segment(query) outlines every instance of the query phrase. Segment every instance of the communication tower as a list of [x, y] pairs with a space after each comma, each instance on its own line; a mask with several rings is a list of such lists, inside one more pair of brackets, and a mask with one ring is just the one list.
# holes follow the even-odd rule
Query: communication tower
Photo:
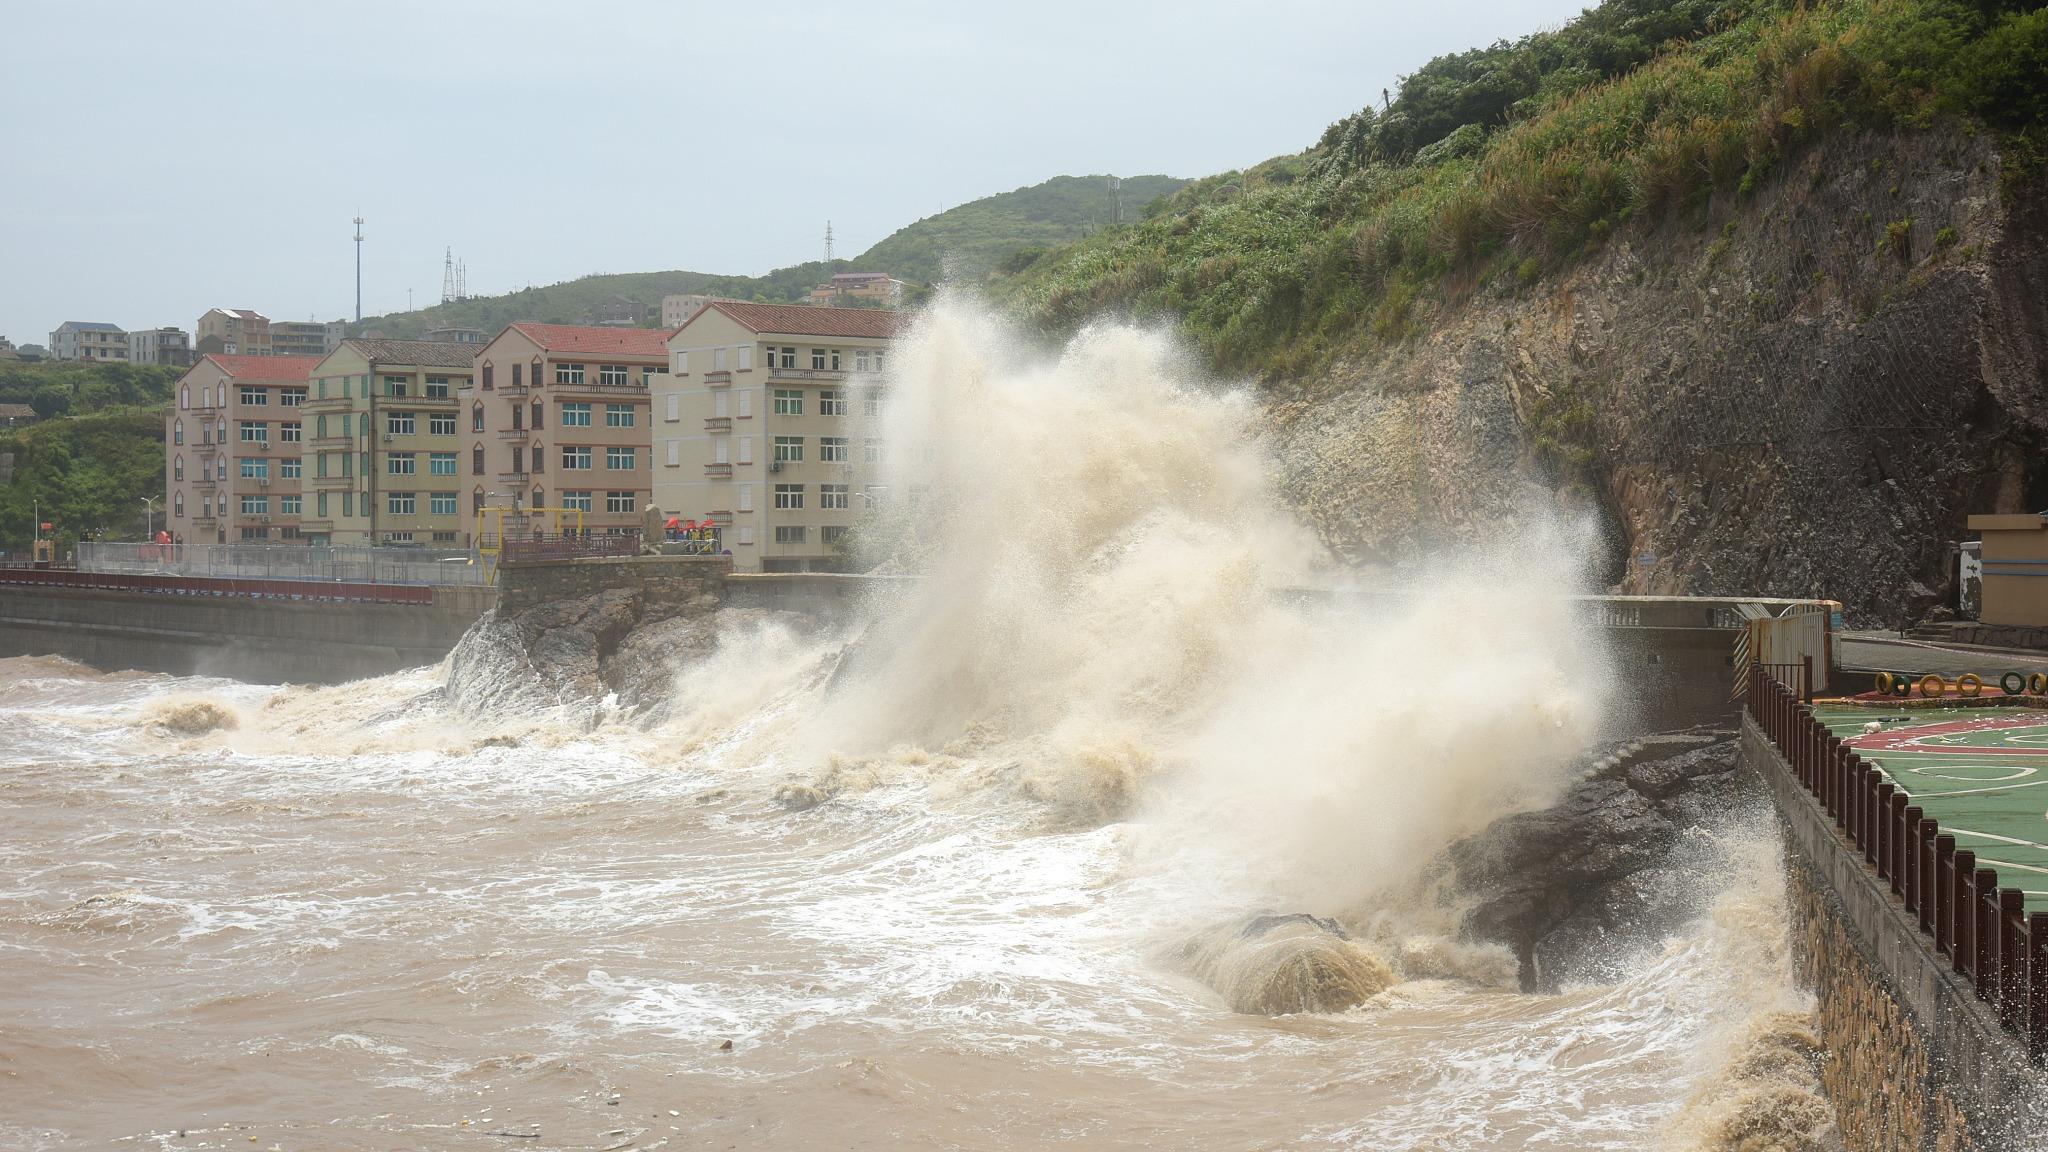
[[827, 219], [824, 240], [824, 261], [829, 264], [834, 260], [834, 252], [833, 231], [831, 221]]

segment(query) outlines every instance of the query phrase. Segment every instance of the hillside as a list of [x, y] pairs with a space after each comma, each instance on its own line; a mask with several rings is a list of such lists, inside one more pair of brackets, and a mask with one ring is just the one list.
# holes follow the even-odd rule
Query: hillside
[[1590, 514], [1604, 538], [1597, 566], [1620, 591], [1835, 595], [1861, 620], [1906, 621], [1936, 602], [1969, 513], [2047, 507], [2048, 226], [2038, 176], [2048, 110], [2048, 10], [1953, 0], [1842, 0], [1826, 3], [1612, 0], [1560, 30], [1433, 61], [1408, 78], [1387, 112], [1360, 111], [1305, 152], [1190, 184], [1145, 223], [1053, 253], [998, 288], [1053, 335], [1103, 312], [1172, 316], [1221, 371], [1263, 381], [1288, 489], [1339, 553], [1362, 562], [1411, 562], [1443, 542], [1496, 536], [1554, 507]]
[[1160, 175], [1125, 177], [1113, 195], [1106, 175], [1078, 177], [1063, 176], [1032, 186], [972, 201], [910, 224], [873, 246], [852, 263], [857, 270], [879, 270], [914, 283], [937, 282], [950, 270], [958, 276], [978, 277], [1011, 261], [1027, 261], [1047, 248], [1065, 245], [1111, 227], [1117, 222], [1119, 198], [1123, 222], [1138, 221], [1150, 205], [1185, 185], [1188, 181]]
[[161, 513], [165, 466], [163, 443], [164, 410], [181, 369], [140, 365], [64, 363], [0, 364], [0, 402], [31, 404], [44, 419], [38, 424], [0, 432], [0, 455], [13, 455], [12, 474], [0, 488], [0, 551], [25, 552], [32, 537], [36, 507], [61, 540], [74, 541], [86, 532], [105, 531], [117, 538], [136, 539], [143, 529], [143, 498], [155, 496]]
[[[364, 319], [352, 332], [376, 331], [390, 338], [419, 338], [431, 327], [471, 327], [493, 332], [512, 322], [588, 323], [597, 304], [617, 297], [637, 301], [648, 308], [645, 324], [658, 324], [659, 301], [665, 294], [696, 293], [773, 302], [797, 301], [837, 271], [881, 271], [921, 287], [939, 278], [943, 258], [950, 257], [977, 275], [1021, 253], [1034, 255], [1048, 247], [1073, 241], [1111, 226], [1116, 210], [1104, 177], [1062, 177], [967, 203], [901, 228], [854, 261], [812, 262], [777, 269], [759, 277], [676, 271], [593, 275], [561, 283]], [[1124, 178], [1121, 191], [1124, 219], [1138, 220], [1146, 206], [1186, 183], [1163, 175]]]

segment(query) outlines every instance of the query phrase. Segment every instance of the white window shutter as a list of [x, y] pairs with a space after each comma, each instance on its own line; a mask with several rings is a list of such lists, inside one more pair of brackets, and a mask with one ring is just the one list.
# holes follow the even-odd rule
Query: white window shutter
[[737, 463], [744, 465], [753, 463], [752, 442], [752, 436], [739, 436]]
[[744, 525], [737, 528], [738, 540], [739, 545], [752, 545], [754, 541], [754, 531], [752, 526]]
[[753, 349], [751, 345], [745, 345], [738, 348], [738, 369], [743, 370], [751, 370], [752, 364], [752, 353]]
[[713, 393], [714, 407], [714, 416], [722, 418], [729, 416], [729, 409], [728, 392], [721, 390]]
[[688, 351], [680, 351], [675, 354], [675, 374], [680, 375], [687, 375], [688, 371]]
[[680, 406], [681, 397], [680, 393], [669, 393], [666, 397], [666, 420], [671, 422], [680, 421]]
[[751, 390], [743, 390], [738, 393], [738, 416], [742, 418], [750, 418], [752, 414]]
[[729, 464], [729, 437], [720, 436], [714, 438], [714, 463]]
[[752, 486], [748, 484], [739, 485], [738, 510], [742, 512], [753, 512], [753, 499]]
[[672, 467], [680, 465], [680, 441], [676, 439], [670, 439], [666, 442], [667, 448], [667, 465]]

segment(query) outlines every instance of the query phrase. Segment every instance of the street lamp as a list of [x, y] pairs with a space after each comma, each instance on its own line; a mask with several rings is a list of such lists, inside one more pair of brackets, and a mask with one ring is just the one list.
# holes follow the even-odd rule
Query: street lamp
[[155, 496], [140, 498], [145, 505], [145, 529], [144, 538], [146, 542], [154, 537], [154, 504]]

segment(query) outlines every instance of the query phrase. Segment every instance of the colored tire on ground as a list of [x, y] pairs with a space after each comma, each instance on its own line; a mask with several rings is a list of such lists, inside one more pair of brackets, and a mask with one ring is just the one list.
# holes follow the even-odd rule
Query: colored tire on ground
[[1880, 671], [1874, 675], [1874, 691], [1880, 695], [1888, 695], [1892, 692], [1893, 678], [1891, 673]]
[[2015, 671], [2009, 671], [2001, 676], [2000, 681], [2001, 690], [2007, 695], [2018, 695], [2025, 691], [2028, 682], [2025, 676]]
[[1980, 695], [1983, 685], [1981, 677], [1974, 673], [1963, 673], [1956, 679], [1956, 688], [1959, 695], [1966, 697], [1976, 697]]
[[1945, 695], [1947, 687], [1946, 681], [1937, 673], [1929, 673], [1922, 677], [1918, 683], [1923, 698], [1940, 698]]
[[2027, 690], [2031, 693], [2037, 695], [2048, 694], [2048, 674], [2040, 673], [2034, 673], [2029, 676], [2027, 682]]
[[1912, 687], [1912, 681], [1909, 675], [1902, 673], [1896, 673], [1893, 678], [1891, 692], [1894, 697], [1905, 698], [1910, 694]]

